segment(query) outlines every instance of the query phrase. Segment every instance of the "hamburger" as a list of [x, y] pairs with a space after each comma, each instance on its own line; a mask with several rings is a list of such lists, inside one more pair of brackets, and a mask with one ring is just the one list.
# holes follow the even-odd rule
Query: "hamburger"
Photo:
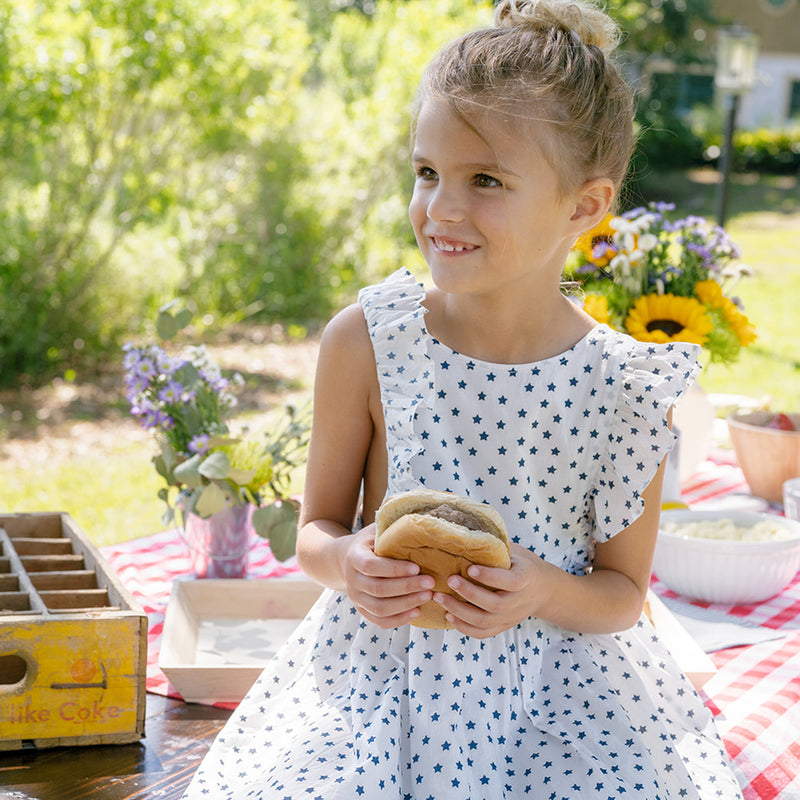
[[[377, 512], [374, 551], [379, 556], [411, 561], [419, 565], [421, 573], [433, 576], [435, 580], [434, 591], [458, 596], [446, 583], [449, 576], [459, 574], [468, 579], [467, 569], [473, 564], [510, 569], [509, 537], [501, 516], [490, 506], [453, 493], [419, 489], [392, 496], [386, 499]], [[418, 627], [447, 629], [454, 627], [445, 618], [445, 610], [432, 600], [420, 606], [421, 613], [410, 623]]]

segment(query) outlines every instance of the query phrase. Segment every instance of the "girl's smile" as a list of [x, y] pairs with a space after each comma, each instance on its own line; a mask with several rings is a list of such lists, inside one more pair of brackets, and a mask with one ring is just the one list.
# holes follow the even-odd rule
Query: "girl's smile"
[[433, 235], [430, 238], [436, 251], [443, 254], [458, 254], [474, 252], [479, 247], [470, 244]]

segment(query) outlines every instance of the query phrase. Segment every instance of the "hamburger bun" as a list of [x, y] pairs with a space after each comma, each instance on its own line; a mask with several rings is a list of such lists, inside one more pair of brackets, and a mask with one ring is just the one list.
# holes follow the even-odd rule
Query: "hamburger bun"
[[[468, 579], [467, 569], [473, 564], [510, 569], [509, 539], [503, 519], [491, 506], [452, 493], [420, 489], [391, 496], [384, 501], [376, 514], [376, 535], [374, 549], [376, 555], [410, 561], [419, 565], [421, 573], [433, 576], [435, 580], [434, 591], [458, 596], [446, 583], [449, 576], [459, 574]], [[420, 606], [420, 614], [410, 623], [418, 627], [447, 629], [454, 627], [445, 618], [445, 610], [432, 600]]]

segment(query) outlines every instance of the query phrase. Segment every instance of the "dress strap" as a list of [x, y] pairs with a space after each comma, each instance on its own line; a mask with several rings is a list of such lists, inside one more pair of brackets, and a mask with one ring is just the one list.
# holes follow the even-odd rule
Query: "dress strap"
[[375, 355], [386, 429], [389, 462], [388, 491], [392, 493], [418, 488], [419, 482], [411, 472], [410, 460], [424, 448], [414, 429], [414, 421], [419, 405], [432, 403], [434, 369], [427, 351], [428, 334], [424, 322], [424, 289], [407, 269], [401, 268], [380, 283], [366, 287], [359, 292], [358, 298], [366, 320]]

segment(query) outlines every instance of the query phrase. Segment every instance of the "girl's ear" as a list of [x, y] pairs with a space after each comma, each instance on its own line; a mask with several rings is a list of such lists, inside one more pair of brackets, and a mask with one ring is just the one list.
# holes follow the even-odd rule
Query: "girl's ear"
[[598, 224], [608, 214], [615, 195], [614, 183], [608, 178], [596, 178], [586, 182], [580, 187], [574, 212], [570, 219], [580, 227], [580, 233], [590, 230]]

